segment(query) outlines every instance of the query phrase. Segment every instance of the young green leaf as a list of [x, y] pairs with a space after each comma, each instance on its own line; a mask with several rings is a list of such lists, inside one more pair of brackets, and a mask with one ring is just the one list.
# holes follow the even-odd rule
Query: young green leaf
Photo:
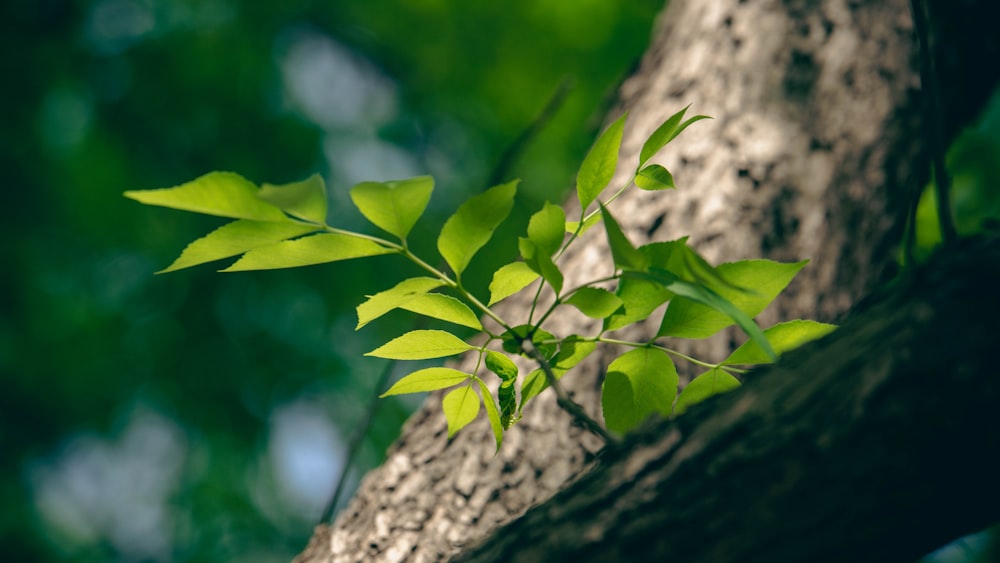
[[[765, 260], [747, 260], [719, 265], [716, 269], [719, 275], [728, 282], [729, 287], [712, 287], [717, 294], [747, 316], [753, 317], [760, 313], [788, 284], [807, 262], [781, 263]], [[668, 307], [657, 336], [673, 336], [685, 338], [706, 338], [733, 324], [733, 318], [705, 303], [694, 302], [689, 299], [673, 299]]]
[[496, 186], [466, 201], [446, 222], [442, 229], [437, 242], [438, 250], [457, 276], [461, 275], [475, 254], [488, 242], [497, 226], [507, 217], [512, 207], [518, 181], [514, 181]]
[[190, 243], [172, 264], [157, 273], [166, 273], [237, 255], [252, 249], [306, 234], [316, 231], [316, 227], [293, 222], [275, 222], [255, 221], [240, 219], [229, 223]]
[[479, 330], [483, 328], [476, 314], [464, 303], [453, 297], [438, 293], [429, 293], [416, 296], [400, 306], [404, 309], [422, 315]]
[[[550, 363], [554, 374], [557, 380], [578, 364], [596, 349], [596, 343], [592, 341], [580, 341], [576, 336], [570, 336], [563, 341], [558, 352]], [[521, 388], [521, 402], [520, 411], [529, 400], [535, 397], [543, 391], [548, 388], [548, 382], [542, 369], [537, 369], [528, 374]]]
[[638, 348], [625, 353], [609, 364], [602, 390], [602, 405], [606, 426], [615, 432], [625, 433], [635, 428], [651, 415], [658, 413], [665, 416], [670, 414], [672, 405], [677, 394], [678, 376], [675, 366], [668, 355], [663, 351], [652, 348]]
[[403, 280], [394, 287], [371, 296], [357, 307], [358, 322], [356, 331], [372, 321], [393, 310], [402, 306], [413, 299], [443, 285], [443, 281], [427, 277], [416, 277]]
[[630, 242], [617, 222], [607, 209], [602, 204], [600, 207], [614, 263], [618, 268], [642, 271], [649, 265], [648, 258], [635, 247]]
[[402, 378], [393, 385], [379, 397], [382, 398], [393, 395], [432, 391], [447, 388], [464, 382], [472, 378], [472, 375], [454, 369], [441, 367], [433, 367], [416, 371]]
[[395, 251], [366, 239], [338, 233], [323, 233], [315, 235], [258, 247], [249, 251], [233, 265], [220, 271], [227, 272], [289, 268], [386, 254]]
[[691, 118], [681, 123], [685, 113], [689, 106], [686, 107], [674, 114], [662, 123], [650, 136], [644, 144], [640, 151], [639, 168], [643, 166], [660, 150], [690, 125], [695, 122], [704, 119], [711, 119], [707, 116], [699, 115]]
[[429, 176], [421, 176], [408, 179], [384, 182], [363, 182], [353, 187], [350, 192], [351, 199], [364, 216], [375, 225], [401, 239], [405, 239], [426, 208], [433, 190], [434, 180]]
[[263, 184], [257, 194], [258, 198], [280, 208], [287, 213], [296, 217], [318, 224], [325, 224], [327, 213], [327, 197], [325, 183], [320, 175], [314, 174], [305, 180], [282, 185]]
[[[777, 324], [765, 330], [764, 335], [778, 355], [798, 347], [810, 341], [823, 337], [837, 328], [833, 325], [809, 320], [794, 320]], [[723, 365], [756, 364], [768, 363], [772, 361], [760, 347], [757, 343], [751, 340], [746, 342], [738, 348], [722, 363]]]
[[392, 340], [380, 347], [365, 354], [367, 356], [391, 359], [406, 360], [429, 359], [450, 356], [460, 354], [473, 348], [473, 347], [452, 334], [441, 330], [414, 330]]
[[539, 274], [522, 261], [518, 261], [503, 266], [496, 271], [489, 286], [490, 296], [488, 307], [522, 290], [538, 278]]
[[620, 279], [616, 294], [622, 302], [623, 306], [605, 319], [603, 330], [608, 331], [616, 330], [648, 317], [655, 309], [671, 298], [674, 295], [660, 284], [652, 281], [628, 277], [624, 277]]
[[624, 114], [604, 131], [587, 154], [579, 170], [577, 177], [577, 191], [579, 200], [581, 204], [581, 211], [586, 212], [587, 208], [609, 184], [616, 170], [623, 133], [625, 117]]
[[524, 263], [531, 269], [540, 274], [545, 281], [552, 287], [557, 295], [561, 292], [563, 285], [564, 279], [562, 274], [548, 253], [538, 248], [534, 242], [527, 238], [519, 237], [518, 241], [520, 253], [524, 259]]
[[447, 421], [448, 429], [448, 437], [452, 438], [456, 433], [475, 419], [480, 409], [480, 397], [472, 390], [471, 384], [451, 391], [443, 396], [442, 405]]
[[496, 448], [495, 452], [498, 452], [502, 444], [504, 427], [494, 399], [486, 384], [481, 380], [477, 380], [479, 385], [482, 396], [482, 401], [486, 409], [491, 428], [495, 438]]
[[126, 191], [124, 195], [145, 204], [165, 207], [231, 218], [264, 221], [289, 221], [288, 217], [277, 207], [258, 198], [258, 190], [255, 185], [239, 175], [229, 172], [211, 172], [192, 181], [175, 187], [159, 189]]
[[599, 319], [605, 319], [622, 307], [623, 301], [616, 295], [603, 289], [587, 287], [582, 287], [573, 293], [573, 294], [564, 302], [577, 308], [584, 314], [592, 318]]
[[682, 390], [673, 409], [673, 416], [678, 416], [691, 406], [704, 400], [714, 395], [720, 394], [737, 388], [742, 384], [733, 376], [720, 368], [712, 368], [694, 379]]
[[516, 380], [518, 373], [518, 369], [516, 364], [509, 358], [505, 355], [492, 350], [486, 350], [485, 364], [487, 368], [505, 382]]
[[651, 191], [655, 191], [675, 188], [674, 181], [672, 175], [667, 169], [660, 165], [656, 164], [646, 166], [639, 171], [636, 176], [635, 181], [636, 186], [644, 190]]
[[528, 237], [540, 251], [550, 256], [556, 253], [561, 246], [565, 236], [565, 213], [561, 207], [546, 202], [543, 208], [531, 216], [528, 227]]

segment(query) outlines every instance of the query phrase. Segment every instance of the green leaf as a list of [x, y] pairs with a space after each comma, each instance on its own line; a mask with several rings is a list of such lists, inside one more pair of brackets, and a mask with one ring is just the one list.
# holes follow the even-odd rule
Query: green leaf
[[394, 339], [380, 347], [365, 354], [367, 356], [372, 356], [381, 358], [406, 360], [429, 359], [457, 355], [474, 348], [451, 333], [439, 330], [414, 330]]
[[409, 179], [384, 182], [363, 182], [351, 188], [350, 195], [355, 205], [368, 220], [380, 228], [404, 240], [426, 208], [435, 184], [431, 176], [420, 176]]
[[695, 122], [704, 119], [710, 119], [708, 116], [700, 115], [693, 117], [682, 123], [681, 122], [686, 111], [691, 106], [686, 107], [674, 114], [666, 120], [654, 131], [643, 145], [640, 152], [639, 164], [639, 168], [646, 164], [654, 155], [690, 125]]
[[438, 249], [442, 256], [459, 278], [474, 255], [488, 242], [497, 226], [507, 217], [512, 207], [518, 181], [513, 181], [508, 183], [496, 186], [466, 201], [446, 222], [442, 229], [437, 242]]
[[289, 221], [288, 217], [277, 207], [257, 198], [258, 191], [255, 185], [237, 174], [229, 172], [211, 172], [192, 181], [175, 187], [161, 189], [125, 191], [124, 195], [145, 204], [165, 207], [225, 217], [263, 221]]
[[447, 388], [464, 382], [470, 379], [472, 375], [454, 369], [441, 367], [433, 367], [416, 371], [402, 378], [393, 385], [379, 397], [382, 398], [393, 395], [432, 391]]
[[[559, 351], [550, 363], [553, 373], [557, 380], [578, 364], [596, 349], [596, 343], [592, 341], [581, 341], [576, 337], [571, 336], [566, 338], [561, 344]], [[521, 389], [521, 411], [527, 402], [548, 388], [548, 382], [542, 369], [535, 369], [525, 379]]]
[[519, 342], [525, 339], [530, 332], [532, 334], [531, 341], [546, 359], [551, 359], [558, 350], [558, 345], [549, 341], [554, 340], [554, 336], [549, 332], [543, 329], [537, 328], [532, 325], [523, 324], [513, 327], [501, 334], [501, 340], [503, 349], [509, 353], [514, 354], [519, 354], [526, 357], [531, 357], [522, 352]]
[[451, 391], [443, 396], [442, 405], [447, 421], [448, 429], [448, 438], [452, 438], [456, 433], [475, 419], [479, 412], [480, 406], [480, 398], [472, 389], [471, 384]]
[[[666, 288], [681, 297], [706, 306], [725, 317], [728, 326], [734, 323], [738, 325], [752, 340], [756, 342], [767, 355], [773, 359], [777, 357], [760, 328], [748, 314], [735, 306], [729, 301], [707, 287], [680, 280], [676, 280], [665, 285]], [[679, 300], [673, 299], [671, 305]]]
[[488, 307], [520, 291], [538, 278], [540, 275], [523, 262], [519, 261], [504, 265], [496, 271], [489, 286], [490, 296]]
[[[601, 221], [601, 214], [594, 214], [585, 220], [582, 228], [578, 234], [582, 234]], [[565, 231], [569, 233], [576, 233], [580, 223], [579, 221], [567, 221], [565, 225]]]
[[527, 238], [519, 237], [518, 241], [521, 254], [529, 268], [541, 275], [544, 280], [552, 287], [557, 295], [561, 292], [564, 280], [562, 273], [548, 254], [538, 249], [534, 242]]
[[502, 428], [506, 430], [510, 428], [523, 418], [517, 413], [517, 399], [513, 380], [502, 383], [498, 390], [498, 397], [501, 409], [501, 417], [500, 419]]
[[661, 284], [647, 280], [624, 277], [620, 279], [616, 293], [624, 306], [606, 318], [603, 329], [607, 331], [616, 330], [648, 317], [654, 310], [672, 297], [673, 293], [669, 291]]
[[[729, 287], [714, 287], [715, 292], [747, 316], [753, 317], [763, 311], [805, 265], [807, 261], [792, 263], [780, 263], [767, 260], [748, 260], [718, 265], [716, 272], [729, 283]], [[711, 306], [686, 299], [673, 299], [669, 305], [657, 336], [675, 336], [685, 338], [706, 338], [733, 324], [733, 318]]]
[[[794, 320], [777, 324], [765, 330], [764, 335], [778, 356], [811, 341], [822, 337], [837, 329], [835, 325], [806, 320]], [[735, 350], [722, 364], [726, 365], [768, 363], [772, 361], [756, 342], [751, 340], [745, 343]]]
[[624, 433], [635, 428], [651, 415], [658, 413], [666, 416], [670, 414], [673, 403], [677, 395], [678, 375], [675, 367], [669, 356], [661, 350], [650, 348], [638, 348], [621, 355], [609, 364], [602, 390], [602, 405], [606, 426], [613, 431]]
[[400, 306], [404, 309], [419, 314], [479, 330], [483, 328], [476, 314], [464, 303], [453, 297], [438, 293], [428, 293], [422, 295], [418, 295]]
[[712, 396], [733, 390], [741, 385], [738, 379], [720, 368], [713, 368], [694, 379], [681, 391], [673, 410], [674, 416], [680, 415], [691, 406]]
[[269, 222], [245, 220], [241, 219], [229, 223], [190, 243], [171, 265], [156, 273], [165, 273], [237, 255], [257, 247], [268, 245], [315, 231], [317, 227], [291, 222]]
[[512, 381], [518, 376], [518, 369], [515, 363], [505, 355], [492, 350], [486, 350], [485, 364], [488, 369], [499, 377], [505, 382]]
[[319, 224], [325, 224], [327, 213], [327, 197], [325, 183], [320, 175], [315, 174], [302, 181], [281, 185], [263, 184], [257, 194], [258, 198], [280, 208], [290, 215]]
[[249, 251], [238, 261], [222, 271], [226, 272], [290, 268], [385, 254], [395, 251], [377, 244], [369, 240], [338, 233], [324, 233], [292, 240], [280, 242], [256, 248]]
[[417, 277], [403, 280], [394, 287], [371, 296], [357, 307], [358, 322], [356, 331], [372, 321], [393, 310], [400, 307], [415, 298], [441, 286], [445, 284], [441, 280], [425, 277]]
[[494, 435], [496, 444], [496, 452], [498, 452], [502, 444], [503, 438], [503, 432], [504, 428], [494, 399], [486, 384], [480, 380], [478, 381], [482, 395], [482, 401], [485, 406], [492, 431]]
[[579, 170], [577, 177], [577, 190], [582, 212], [586, 212], [587, 208], [609, 184], [616, 170], [623, 133], [625, 115], [623, 115], [608, 127], [597, 140], [586, 156]]
[[648, 258], [632, 245], [615, 219], [602, 204], [600, 207], [604, 222], [614, 263], [619, 269], [644, 270], [648, 265]]
[[542, 210], [535, 213], [530, 219], [528, 227], [528, 237], [538, 249], [550, 256], [556, 253], [561, 246], [565, 236], [565, 213], [561, 207], [546, 202]]
[[599, 319], [607, 318], [621, 307], [623, 302], [619, 297], [612, 293], [602, 289], [586, 287], [581, 287], [564, 302], [577, 308], [584, 314], [592, 318]]
[[635, 180], [636, 186], [644, 190], [651, 191], [655, 191], [675, 188], [674, 181], [671, 173], [663, 166], [657, 164], [653, 164], [641, 169], [637, 174]]

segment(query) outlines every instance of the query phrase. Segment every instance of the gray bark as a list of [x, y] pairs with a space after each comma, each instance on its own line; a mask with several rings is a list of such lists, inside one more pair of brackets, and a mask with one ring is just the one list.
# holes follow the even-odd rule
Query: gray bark
[[[860, 3], [843, 0], [803, 1], [673, 0], [659, 21], [653, 42], [637, 74], [622, 86], [620, 111], [629, 110], [618, 185], [625, 179], [624, 168], [634, 165], [642, 142], [662, 120], [685, 105], [715, 119], [694, 124], [659, 159], [673, 172], [679, 189], [653, 193], [634, 190], [611, 208], [635, 244], [690, 235], [692, 244], [712, 262], [764, 257], [780, 260], [813, 259], [783, 297], [758, 318], [764, 326], [788, 318], [836, 319], [891, 269], [902, 222], [901, 202], [915, 178], [908, 166], [917, 150], [911, 31], [907, 2], [900, 0]], [[436, 561], [452, 556], [549, 498], [574, 477], [588, 470], [601, 443], [574, 425], [547, 392], [530, 405], [525, 419], [508, 434], [502, 451], [494, 458], [492, 436], [485, 420], [479, 420], [448, 441], [438, 396], [432, 396], [407, 424], [383, 466], [369, 473], [352, 501], [332, 527], [321, 526], [300, 561]], [[601, 229], [592, 229], [563, 259], [569, 287], [607, 272], [609, 263]], [[563, 380], [575, 398], [597, 419], [602, 368], [619, 350], [597, 353]], [[675, 344], [678, 349], [707, 360], [721, 359], [733, 345], [734, 333], [715, 340]], [[545, 325], [553, 334], [592, 334], [597, 324], [568, 312]], [[516, 320], [525, 316], [528, 300], [514, 297], [504, 304], [503, 315]], [[657, 327], [640, 325], [622, 332], [625, 338], [641, 340]]]

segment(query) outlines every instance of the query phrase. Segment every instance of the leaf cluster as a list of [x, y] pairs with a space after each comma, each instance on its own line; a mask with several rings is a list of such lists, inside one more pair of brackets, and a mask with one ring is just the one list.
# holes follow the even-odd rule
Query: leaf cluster
[[[412, 329], [364, 355], [392, 360], [426, 360], [475, 353], [475, 368], [467, 372], [447, 367], [422, 368], [398, 380], [382, 396], [443, 390], [442, 403], [450, 437], [476, 418], [483, 406], [499, 449], [505, 432], [520, 420], [528, 402], [552, 386], [562, 406], [607, 440], [634, 428], [650, 416], [676, 416], [697, 402], [740, 386], [740, 375], [752, 366], [774, 362], [781, 353], [832, 331], [834, 326], [805, 320], [788, 321], [763, 330], [753, 319], [785, 288], [807, 262], [781, 263], [765, 260], [745, 260], [712, 266], [682, 239], [634, 246], [609, 208], [630, 185], [645, 190], [675, 189], [673, 175], [650, 159], [703, 115], [685, 118], [686, 107], [663, 122], [644, 143], [630, 178], [603, 200], [617, 169], [626, 116], [615, 121], [600, 135], [579, 168], [576, 190], [582, 213], [568, 221], [564, 208], [547, 202], [530, 219], [525, 236], [518, 237], [518, 259], [493, 271], [488, 298], [482, 300], [463, 286], [462, 277], [514, 206], [518, 181], [497, 185], [464, 202], [444, 224], [436, 241], [440, 259], [428, 261], [412, 252], [406, 238], [427, 208], [435, 183], [429, 176], [386, 182], [363, 182], [350, 189], [351, 202], [370, 223], [385, 233], [384, 237], [328, 226], [326, 186], [319, 176], [284, 185], [256, 185], [232, 172], [214, 172], [173, 188], [125, 192], [127, 196], [144, 203], [230, 218], [231, 222], [191, 243], [163, 273], [240, 255], [225, 272], [296, 267], [394, 253], [418, 265], [427, 275], [410, 278], [373, 294], [357, 307], [358, 330], [396, 308], [484, 333], [484, 343], [475, 345], [446, 330]], [[584, 414], [562, 391], [559, 380], [603, 344], [625, 346], [630, 349], [609, 363], [602, 390], [604, 428]], [[597, 223], [604, 226], [615, 274], [568, 289], [559, 262], [568, 247]], [[705, 339], [735, 324], [750, 338], [725, 359], [714, 363], [686, 356], [668, 346], [669, 338]], [[543, 327], [552, 313], [565, 305], [603, 323], [597, 334], [553, 334]], [[494, 309], [495, 303], [535, 286], [528, 323], [515, 326]], [[653, 339], [641, 342], [618, 340], [608, 334], [648, 318], [666, 303]], [[677, 359], [703, 366], [704, 370], [678, 393]], [[538, 366], [522, 376], [512, 357], [521, 355]], [[551, 292], [550, 306], [541, 307], [543, 290]], [[487, 380], [496, 377], [496, 397]]]

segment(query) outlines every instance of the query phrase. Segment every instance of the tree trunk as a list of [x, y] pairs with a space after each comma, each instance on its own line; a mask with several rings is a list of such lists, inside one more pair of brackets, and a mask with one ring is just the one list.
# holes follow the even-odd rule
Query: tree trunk
[[[812, 259], [783, 297], [757, 319], [765, 326], [789, 318], [837, 319], [862, 295], [892, 272], [908, 197], [923, 180], [910, 166], [920, 152], [917, 85], [908, 2], [901, 0], [879, 2], [746, 0], [673, 0], [660, 20], [653, 42], [637, 74], [622, 86], [620, 111], [630, 112], [622, 152], [623, 168], [634, 165], [642, 142], [662, 120], [685, 105], [715, 118], [692, 125], [665, 153], [660, 161], [673, 172], [679, 189], [665, 192], [630, 192], [611, 208], [635, 244], [690, 235], [692, 244], [712, 262], [761, 257], [783, 260]], [[601, 443], [574, 425], [547, 392], [531, 403], [525, 418], [507, 436], [502, 450], [494, 458], [492, 436], [485, 420], [478, 420], [449, 442], [436, 394], [411, 418], [383, 466], [371, 472], [332, 528], [321, 526], [300, 561], [435, 561], [450, 557], [549, 498], [574, 477], [589, 470]], [[593, 229], [563, 258], [567, 286], [600, 276], [610, 262], [600, 229]], [[602, 369], [617, 351], [596, 353], [564, 379], [568, 390], [597, 418]], [[722, 359], [734, 345], [734, 332], [718, 339], [670, 345], [708, 361]], [[545, 327], [556, 335], [596, 333], [597, 324], [569, 314], [551, 320]], [[527, 298], [505, 301], [503, 315], [516, 320], [527, 312]], [[657, 328], [641, 325], [623, 331], [623, 338], [639, 340]]]

